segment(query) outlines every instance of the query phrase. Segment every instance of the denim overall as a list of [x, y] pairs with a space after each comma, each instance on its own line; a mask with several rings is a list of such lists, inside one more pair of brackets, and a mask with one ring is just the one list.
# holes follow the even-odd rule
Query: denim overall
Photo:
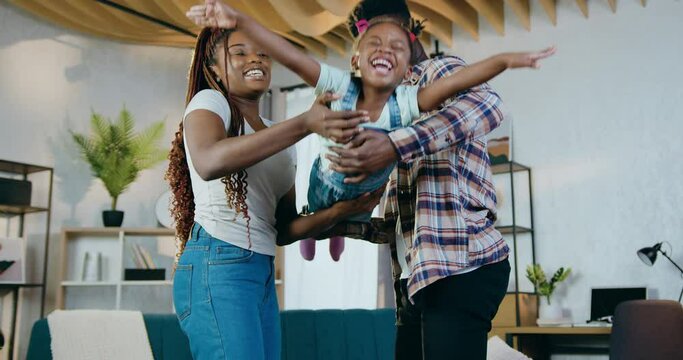
[[[308, 193], [308, 208], [310, 212], [331, 207], [335, 202], [354, 199], [365, 193], [375, 191], [386, 183], [395, 165], [393, 164], [372, 174], [362, 182], [357, 184], [345, 184], [344, 179], [347, 175], [328, 169], [322, 169], [320, 156], [315, 161], [310, 173]], [[399, 105], [394, 92], [387, 101], [390, 117], [390, 129], [374, 128], [371, 123], [365, 126], [368, 130], [388, 132], [401, 126], [401, 118]], [[349, 87], [341, 101], [341, 110], [350, 110], [354, 108], [361, 90], [360, 78], [352, 78]], [[372, 213], [362, 213], [347, 220], [368, 222]]]

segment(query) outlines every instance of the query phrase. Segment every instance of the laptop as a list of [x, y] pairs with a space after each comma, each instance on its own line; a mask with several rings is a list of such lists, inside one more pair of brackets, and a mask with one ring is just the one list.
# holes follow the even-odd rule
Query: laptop
[[633, 287], [631, 288], [593, 288], [591, 294], [591, 314], [588, 323], [594, 322], [611, 324], [613, 315], [618, 304], [625, 301], [646, 299], [647, 292], [645, 287]]

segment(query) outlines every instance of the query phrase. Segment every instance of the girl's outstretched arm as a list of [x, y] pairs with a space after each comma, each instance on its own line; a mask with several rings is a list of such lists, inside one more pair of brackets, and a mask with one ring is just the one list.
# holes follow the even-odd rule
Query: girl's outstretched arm
[[320, 75], [320, 64], [312, 57], [306, 54], [284, 39], [261, 25], [256, 21], [248, 16], [236, 10], [219, 0], [206, 0], [205, 4], [191, 7], [186, 16], [198, 25], [205, 26], [219, 27], [229, 29], [237, 29], [247, 34], [249, 38], [265, 49], [273, 59], [280, 63], [298, 75], [309, 85], [315, 87]]
[[507, 69], [522, 68], [539, 68], [539, 61], [554, 54], [556, 50], [555, 47], [551, 47], [539, 52], [504, 53], [496, 55], [466, 67], [453, 75], [440, 79], [418, 91], [418, 103], [420, 111], [424, 112], [438, 109], [441, 104], [449, 98], [460, 92], [490, 80], [502, 72]]

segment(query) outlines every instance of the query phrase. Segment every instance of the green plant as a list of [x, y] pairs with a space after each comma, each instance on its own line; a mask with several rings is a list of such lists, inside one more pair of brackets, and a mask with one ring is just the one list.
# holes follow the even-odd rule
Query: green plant
[[555, 289], [557, 284], [567, 279], [571, 271], [571, 268], [560, 267], [554, 274], [550, 280], [548, 281], [544, 272], [539, 264], [535, 264], [527, 266], [526, 275], [527, 279], [536, 287], [538, 294], [546, 298], [548, 305], [550, 305], [550, 298]]
[[138, 176], [139, 172], [152, 167], [166, 158], [167, 152], [157, 145], [163, 134], [164, 125], [163, 121], [155, 122], [138, 134], [134, 132], [134, 121], [131, 114], [124, 106], [120, 113], [117, 121], [113, 122], [92, 111], [91, 118], [91, 134], [88, 136], [70, 131], [71, 135], [78, 146], [83, 157], [90, 165], [93, 175], [102, 181], [112, 200], [111, 210], [116, 210], [118, 198]]

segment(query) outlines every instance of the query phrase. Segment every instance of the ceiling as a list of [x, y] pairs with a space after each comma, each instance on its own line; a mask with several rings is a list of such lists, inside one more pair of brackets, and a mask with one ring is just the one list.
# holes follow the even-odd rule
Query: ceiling
[[[127, 42], [155, 45], [190, 47], [194, 45], [194, 34], [199, 33], [199, 28], [189, 21], [184, 15], [190, 6], [197, 4], [199, 0], [8, 0], [12, 4], [52, 23], [91, 35]], [[316, 54], [324, 56], [328, 49], [341, 55], [345, 54], [352, 40], [344, 25], [347, 15], [359, 0], [226, 0], [230, 5], [251, 16], [264, 25], [294, 43]], [[424, 37], [432, 36], [448, 47], [453, 47], [453, 24], [475, 39], [479, 37], [480, 21], [486, 21], [500, 36], [505, 34], [505, 11], [506, 6], [511, 9], [516, 21], [527, 30], [531, 30], [530, 14], [532, 7], [540, 6], [553, 24], [557, 22], [557, 0], [408, 0], [412, 14], [419, 18], [428, 18]], [[585, 17], [589, 16], [588, 0], [572, 0]], [[592, 0], [607, 3], [615, 13], [618, 0]], [[640, 2], [644, 7], [647, 0], [620, 0]]]

